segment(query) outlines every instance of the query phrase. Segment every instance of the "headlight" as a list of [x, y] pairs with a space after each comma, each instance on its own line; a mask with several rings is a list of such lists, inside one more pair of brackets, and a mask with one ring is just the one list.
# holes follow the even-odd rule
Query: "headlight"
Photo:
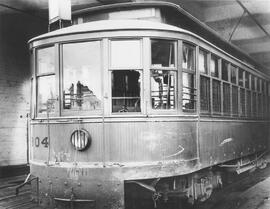
[[76, 150], [81, 151], [85, 150], [86, 149], [90, 146], [91, 142], [91, 138], [89, 133], [85, 130], [83, 129], [79, 129], [81, 130], [75, 130], [71, 135], [71, 143], [74, 147]]

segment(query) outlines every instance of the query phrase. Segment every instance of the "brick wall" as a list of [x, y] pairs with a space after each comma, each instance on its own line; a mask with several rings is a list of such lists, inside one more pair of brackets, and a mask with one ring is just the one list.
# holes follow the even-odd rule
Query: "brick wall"
[[47, 28], [47, 21], [39, 19], [29, 15], [9, 10], [0, 11], [0, 166], [25, 164], [27, 161], [27, 116], [29, 112], [30, 96], [30, 65], [27, 41], [31, 38], [39, 34], [46, 32]]

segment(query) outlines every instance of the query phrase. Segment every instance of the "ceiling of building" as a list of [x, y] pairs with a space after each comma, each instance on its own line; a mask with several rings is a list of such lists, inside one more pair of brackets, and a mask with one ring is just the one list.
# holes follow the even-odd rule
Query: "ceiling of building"
[[[270, 75], [270, 0], [168, 0], [166, 1], [175, 3], [179, 5], [210, 27], [225, 39], [231, 42], [250, 55], [253, 59], [266, 68]], [[41, 18], [48, 22], [48, 0], [0, 0], [0, 13], [9, 12], [22, 12], [37, 18]], [[71, 0], [72, 4], [72, 10], [84, 8], [91, 6], [120, 2], [139, 1], [151, 1], [149, 0]]]

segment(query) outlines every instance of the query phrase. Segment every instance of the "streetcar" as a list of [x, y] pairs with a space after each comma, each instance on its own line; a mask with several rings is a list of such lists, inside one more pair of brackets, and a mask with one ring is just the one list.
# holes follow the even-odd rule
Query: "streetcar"
[[231, 44], [222, 39], [207, 27], [178, 6], [165, 2], [133, 2], [95, 7], [74, 12], [73, 17], [73, 25], [38, 36], [29, 41], [32, 64], [32, 91], [30, 132], [31, 136], [30, 155], [30, 177], [37, 180], [37, 185], [33, 185], [33, 191], [40, 204], [48, 208], [122, 208], [142, 208], [144, 201], [155, 209], [170, 203], [185, 200], [190, 203], [206, 201], [216, 188], [222, 188], [224, 171], [241, 173], [256, 167], [264, 167], [267, 162], [265, 157], [268, 148], [269, 130], [269, 111], [270, 89], [269, 76], [263, 73], [258, 65], [247, 55]]

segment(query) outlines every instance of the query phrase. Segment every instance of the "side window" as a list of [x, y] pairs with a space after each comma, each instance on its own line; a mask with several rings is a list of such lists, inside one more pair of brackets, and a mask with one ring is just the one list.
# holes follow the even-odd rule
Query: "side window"
[[219, 73], [218, 60], [219, 60], [217, 56], [213, 55], [211, 55], [210, 66], [210, 70], [212, 78], [213, 77], [219, 78]]
[[239, 86], [244, 87], [244, 70], [239, 68], [238, 74], [238, 78], [239, 80], [238, 79]]
[[250, 89], [250, 73], [246, 72], [245, 73], [245, 88]]
[[207, 57], [208, 53], [205, 50], [201, 49], [199, 51], [199, 72], [204, 74], [208, 74], [208, 66]]
[[51, 112], [55, 112], [56, 108], [56, 101], [57, 97], [56, 90], [55, 69], [55, 50], [54, 45], [50, 47], [37, 49], [36, 54], [36, 67], [37, 89], [37, 113], [44, 113], [48, 111]]
[[210, 78], [208, 74], [208, 65], [207, 58], [209, 53], [202, 49], [200, 49], [199, 52], [199, 63], [200, 79], [200, 108], [201, 112], [204, 112], [209, 113], [210, 111]]
[[227, 61], [223, 60], [222, 61], [222, 80], [229, 81], [229, 71], [228, 66], [229, 68], [229, 63]]
[[230, 88], [230, 84], [228, 83], [223, 83], [223, 113], [226, 115], [230, 115], [231, 109], [230, 101], [231, 97]]
[[142, 59], [141, 44], [141, 40], [110, 40], [110, 59], [111, 81], [111, 96], [112, 112], [115, 113], [141, 112], [141, 90], [142, 70]]
[[253, 75], [251, 75], [251, 88], [254, 92], [256, 88], [255, 81], [255, 76]]
[[242, 118], [243, 117], [246, 115], [246, 101], [244, 85], [245, 82], [244, 81], [245, 73], [243, 69], [239, 68], [238, 73], [238, 81], [240, 88], [240, 104], [239, 108], [240, 106], [239, 113]]
[[151, 81], [150, 79], [151, 85], [151, 103], [152, 109], [176, 109], [176, 74], [177, 76], [175, 59], [176, 49], [176, 42], [167, 40], [153, 39], [151, 42]]
[[196, 99], [195, 78], [195, 47], [189, 44], [185, 43], [183, 43], [183, 47], [182, 52], [183, 53], [182, 68], [183, 72], [182, 73], [182, 86], [183, 90], [182, 95], [183, 93], [182, 100], [182, 107], [183, 111], [195, 111], [196, 107], [195, 99]]
[[232, 114], [235, 116], [239, 115], [238, 114], [238, 103], [239, 105], [238, 97], [238, 93], [237, 76], [237, 68], [233, 65], [231, 65], [231, 75], [232, 91]]
[[237, 68], [235, 66], [231, 65], [231, 83], [236, 84], [237, 84]]
[[102, 95], [101, 90], [101, 69], [100, 46], [100, 41], [94, 41], [90, 42], [72, 43], [67, 44], [63, 44], [63, 110], [74, 110], [93, 111], [100, 110], [101, 108]]
[[210, 71], [212, 79], [212, 110], [214, 114], [220, 114], [221, 112], [221, 81], [218, 79], [220, 78], [219, 73], [219, 59], [216, 55], [212, 54], [211, 53], [210, 66]]
[[251, 76], [249, 72], [245, 71], [245, 80], [246, 96], [246, 109], [247, 117], [251, 117], [252, 113], [251, 104], [251, 97], [250, 82], [250, 78]]

